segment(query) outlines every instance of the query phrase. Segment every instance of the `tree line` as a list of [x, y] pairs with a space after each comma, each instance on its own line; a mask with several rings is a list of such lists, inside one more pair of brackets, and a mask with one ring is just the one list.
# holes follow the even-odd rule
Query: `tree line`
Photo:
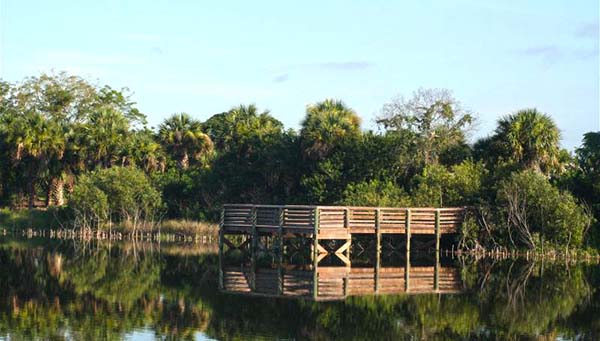
[[[560, 130], [550, 116], [533, 108], [518, 110], [499, 119], [495, 130], [485, 138], [468, 143], [477, 117], [444, 89], [419, 89], [410, 96], [393, 98], [383, 106], [377, 118], [379, 131], [364, 131], [357, 113], [342, 101], [331, 99], [308, 105], [299, 131], [288, 129], [267, 110], [260, 110], [254, 105], [241, 105], [213, 116], [203, 122], [186, 113], [177, 113], [166, 119], [155, 129], [148, 126], [145, 116], [131, 99], [129, 90], [96, 85], [76, 76], [61, 73], [29, 77], [17, 83], [0, 82], [0, 205], [9, 207], [74, 206], [80, 211], [92, 211], [100, 220], [99, 207], [88, 207], [93, 202], [103, 202], [105, 215], [127, 219], [146, 216], [148, 208], [172, 218], [217, 220], [222, 203], [235, 202], [289, 204], [335, 204], [393, 206], [473, 206], [478, 208], [461, 234], [465, 247], [511, 246], [537, 248], [542, 244], [575, 246], [592, 245], [600, 240], [596, 221], [600, 215], [600, 132], [588, 132], [583, 138], [581, 146], [573, 154], [560, 147]], [[132, 214], [125, 206], [145, 200], [146, 204]]]

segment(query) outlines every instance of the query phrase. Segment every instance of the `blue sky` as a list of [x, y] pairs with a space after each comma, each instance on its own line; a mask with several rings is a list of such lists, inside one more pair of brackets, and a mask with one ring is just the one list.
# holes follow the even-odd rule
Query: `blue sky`
[[241, 103], [252, 103], [269, 110], [288, 127], [297, 128], [304, 115], [306, 105], [330, 97], [342, 99], [359, 113], [365, 129], [377, 129], [374, 120], [383, 104], [398, 94], [410, 95], [418, 87], [439, 87], [451, 89], [459, 100], [480, 117], [474, 138], [490, 134], [498, 117], [522, 108], [535, 107], [551, 115], [562, 130], [564, 147], [579, 146], [583, 132], [600, 129], [599, 5], [597, 0], [559, 1], [270, 1], [46, 1], [0, 0], [0, 77], [11, 82], [43, 72], [64, 70], [113, 87], [129, 87], [134, 93], [133, 98], [154, 126], [171, 113], [185, 111], [202, 120]]

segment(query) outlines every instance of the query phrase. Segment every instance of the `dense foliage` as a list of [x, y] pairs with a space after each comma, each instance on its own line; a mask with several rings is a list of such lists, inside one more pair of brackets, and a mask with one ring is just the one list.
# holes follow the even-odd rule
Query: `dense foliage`
[[[150, 184], [160, 192], [168, 218], [204, 219], [217, 220], [221, 204], [229, 202], [336, 204], [402, 206], [471, 206], [479, 208], [473, 218], [482, 228], [480, 233], [469, 233], [471, 245], [537, 247], [541, 238], [558, 246], [598, 243], [598, 225], [590, 228], [592, 213], [599, 218], [600, 186], [600, 133], [588, 133], [574, 156], [560, 147], [560, 131], [551, 117], [535, 109], [521, 110], [500, 119], [493, 134], [470, 145], [467, 140], [476, 117], [446, 89], [420, 89], [408, 98], [398, 97], [383, 106], [378, 119], [382, 132], [362, 131], [358, 114], [344, 102], [331, 99], [308, 105], [300, 131], [288, 130], [268, 111], [261, 111], [254, 105], [241, 105], [201, 121], [186, 113], [178, 113], [164, 120], [157, 129], [146, 126], [145, 117], [129, 98], [128, 91], [96, 86], [78, 77], [60, 74], [28, 78], [18, 84], [0, 83], [0, 205], [12, 207], [61, 206], [71, 197], [70, 205], [96, 205], [95, 212], [106, 211], [103, 205], [126, 204], [95, 184], [90, 177], [99, 177], [103, 169], [138, 168], [151, 179]], [[516, 225], [511, 204], [526, 206], [525, 221]], [[516, 242], [512, 233], [517, 225], [527, 237], [525, 242]]]
[[162, 213], [162, 206], [160, 193], [152, 185], [148, 177], [139, 169], [124, 167], [112, 167], [81, 175], [70, 197], [69, 206], [75, 213], [75, 217], [82, 226], [97, 226], [107, 222], [129, 222], [135, 227], [142, 223], [156, 221]]
[[581, 245], [585, 230], [590, 226], [591, 218], [585, 211], [583, 207], [579, 206], [571, 194], [561, 191], [554, 187], [540, 174], [530, 171], [515, 173], [509, 178], [501, 183], [498, 192], [498, 201], [506, 218], [505, 227], [512, 243], [523, 244], [532, 247], [537, 246], [542, 238], [556, 245]]

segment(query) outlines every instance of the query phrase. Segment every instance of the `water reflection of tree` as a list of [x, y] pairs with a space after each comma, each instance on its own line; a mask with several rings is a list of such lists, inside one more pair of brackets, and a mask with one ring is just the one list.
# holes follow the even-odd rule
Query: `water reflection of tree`
[[60, 276], [61, 283], [67, 282], [73, 286], [75, 292], [80, 295], [89, 294], [110, 303], [129, 306], [141, 298], [149, 289], [158, 284], [160, 277], [160, 260], [156, 257], [145, 255], [132, 255], [113, 257], [108, 249], [99, 249], [91, 255], [79, 256], [67, 261], [64, 266], [64, 270]]
[[160, 272], [164, 265], [158, 254], [123, 253], [105, 248], [86, 248], [85, 256], [80, 249], [66, 248], [65, 253], [47, 252], [42, 248], [0, 249], [0, 263], [2, 267], [0, 274], [0, 336], [9, 333], [15, 337], [32, 338], [63, 338], [66, 330], [77, 339], [121, 339], [126, 333], [148, 325], [155, 326], [159, 334], [192, 335], [198, 328], [205, 329], [208, 319], [204, 311], [186, 307], [180, 300], [173, 299], [172, 294], [160, 292], [165, 288], [159, 284]]
[[488, 333], [492, 333], [499, 337], [551, 335], [560, 330], [562, 322], [581, 304], [585, 304], [591, 292], [591, 288], [585, 278], [584, 269], [580, 266], [571, 267], [559, 264], [535, 264], [523, 262], [504, 261], [499, 264], [479, 264], [483, 268], [490, 266], [495, 266], [494, 274], [488, 278], [486, 283], [476, 295], [481, 304], [481, 315], [486, 317], [484, 322]]
[[571, 336], [599, 331], [600, 294], [597, 289], [600, 277], [598, 268], [573, 267], [506, 261], [500, 262], [484, 261], [461, 264], [461, 271], [467, 290], [464, 294], [445, 296], [432, 295], [363, 297], [354, 297], [342, 302], [320, 303], [297, 300], [279, 300], [218, 294], [216, 290], [218, 260], [215, 254], [185, 255], [160, 254], [154, 251], [133, 252], [131, 247], [88, 247], [85, 255], [71, 247], [47, 250], [43, 248], [0, 248], [0, 335], [12, 334], [27, 338], [60, 338], [67, 330], [78, 339], [118, 339], [136, 329], [148, 327], [158, 336], [182, 338], [192, 338], [198, 330], [218, 339], [243, 339], [250, 335], [262, 335], [270, 337], [312, 339], [372, 339], [375, 335], [388, 339], [413, 337], [426, 338], [513, 338], [562, 335]]

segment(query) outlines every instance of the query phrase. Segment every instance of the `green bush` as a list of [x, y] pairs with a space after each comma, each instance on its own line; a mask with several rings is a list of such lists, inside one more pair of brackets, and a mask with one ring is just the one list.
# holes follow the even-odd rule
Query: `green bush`
[[149, 179], [143, 171], [134, 168], [124, 167], [113, 167], [107, 169], [103, 169], [80, 177], [69, 200], [69, 207], [74, 211], [75, 217], [79, 223], [99, 226], [109, 221], [117, 223], [126, 221], [132, 223], [135, 228], [139, 224], [153, 221], [159, 217], [162, 212], [163, 207], [160, 194], [152, 185]]
[[377, 180], [372, 180], [372, 181], [353, 184], [349, 184], [343, 192], [343, 199], [341, 200], [341, 204], [356, 206], [368, 206], [391, 207], [403, 207], [410, 206], [410, 199], [405, 191], [401, 188], [397, 186], [390, 181], [385, 182]]
[[97, 226], [108, 220], [110, 214], [110, 210], [106, 193], [99, 189], [95, 182], [95, 178], [94, 174], [85, 175], [80, 176], [77, 184], [74, 188], [73, 192], [69, 199], [69, 206], [72, 210], [78, 223], [85, 226]]
[[206, 208], [203, 204], [202, 191], [206, 189], [202, 187], [198, 184], [202, 183], [201, 175], [201, 171], [196, 168], [183, 170], [172, 168], [164, 173], [154, 174], [152, 178], [162, 194], [162, 199], [166, 207], [166, 217], [171, 218], [179, 218], [195, 220], [202, 220], [205, 215]]
[[421, 206], [443, 207], [444, 206], [464, 206], [474, 204], [480, 195], [483, 180], [486, 174], [482, 163], [475, 163], [469, 159], [459, 164], [453, 166], [449, 169], [441, 165], [430, 165], [424, 168], [423, 172], [419, 175], [415, 177], [416, 188], [413, 193], [413, 197], [416, 205]]
[[512, 230], [512, 239], [517, 244], [524, 244], [530, 247], [538, 247], [541, 238], [556, 246], [570, 246], [577, 247], [582, 245], [584, 234], [592, 222], [593, 218], [583, 207], [579, 205], [571, 194], [561, 191], [552, 185], [545, 176], [533, 171], [524, 171], [518, 173], [514, 173], [511, 177], [500, 184], [497, 195], [497, 202], [499, 209], [506, 218], [507, 224], [506, 228]]

